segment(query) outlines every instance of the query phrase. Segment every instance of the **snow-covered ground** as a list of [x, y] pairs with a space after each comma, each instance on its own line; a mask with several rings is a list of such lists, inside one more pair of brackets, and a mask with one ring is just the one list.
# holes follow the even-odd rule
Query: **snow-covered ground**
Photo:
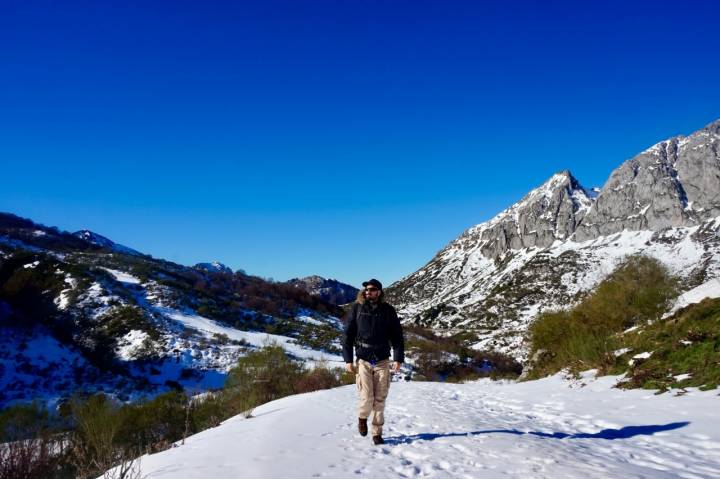
[[575, 478], [720, 478], [720, 423], [718, 391], [655, 394], [651, 391], [612, 389], [618, 378], [606, 377], [595, 380], [588, 374], [581, 380], [568, 380], [559, 376], [524, 383], [494, 382], [486, 380], [465, 384], [406, 382], [392, 383], [386, 413], [385, 446], [373, 446], [369, 437], [360, 437], [356, 431], [355, 405], [357, 394], [355, 386], [288, 397], [258, 407], [249, 420], [239, 416], [189, 438], [185, 444], [141, 459], [140, 466], [146, 478], [267, 478], [354, 477]]
[[692, 304], [701, 302], [704, 298], [716, 298], [720, 297], [720, 279], [714, 278], [680, 295], [669, 312], [665, 315], [666, 317], [671, 315], [682, 308]]

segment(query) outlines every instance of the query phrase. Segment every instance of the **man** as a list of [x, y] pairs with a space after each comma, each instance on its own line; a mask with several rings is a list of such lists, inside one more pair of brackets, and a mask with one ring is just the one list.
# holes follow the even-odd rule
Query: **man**
[[[404, 359], [404, 342], [402, 328], [394, 308], [383, 301], [382, 285], [376, 278], [362, 283], [364, 289], [359, 292], [356, 302], [348, 313], [343, 348], [343, 354], [347, 371], [355, 374], [360, 397], [358, 407], [358, 430], [363, 437], [368, 434], [367, 418], [374, 412], [372, 419], [372, 437], [374, 445], [385, 444], [382, 436], [385, 402], [389, 391], [391, 370], [399, 371]], [[357, 357], [357, 370], [353, 364], [353, 346]], [[393, 362], [391, 367], [390, 359], [390, 344], [393, 350]]]

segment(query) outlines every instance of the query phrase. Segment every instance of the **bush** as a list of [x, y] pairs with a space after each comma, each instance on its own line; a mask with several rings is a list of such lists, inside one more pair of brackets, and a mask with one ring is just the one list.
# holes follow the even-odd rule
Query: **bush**
[[0, 479], [31, 479], [59, 477], [62, 470], [58, 455], [58, 442], [47, 436], [43, 435], [41, 437], [2, 444], [0, 448]]
[[653, 259], [635, 255], [624, 262], [589, 295], [574, 308], [568, 311], [550, 311], [541, 314], [529, 329], [531, 356], [540, 351], [545, 351], [543, 362], [534, 366], [529, 378], [537, 378], [567, 368], [574, 372], [595, 368], [607, 372], [615, 362], [614, 351], [621, 347], [621, 340], [617, 335], [627, 328], [659, 318], [677, 292], [677, 282], [660, 263]]
[[36, 404], [12, 406], [0, 412], [0, 448], [0, 479], [29, 479], [34, 478], [57, 477], [62, 469], [61, 459], [62, 453], [62, 445], [58, 436], [53, 434], [51, 420], [46, 410]]
[[[639, 387], [649, 389], [667, 390], [671, 387], [699, 387], [703, 389], [714, 389], [720, 385], [720, 299], [706, 299], [699, 303], [689, 306], [672, 317], [652, 324], [624, 336], [624, 346], [632, 350], [627, 355], [617, 358], [616, 372], [627, 372], [627, 380], [621, 385], [626, 388]], [[651, 356], [644, 360], [634, 360], [632, 365], [628, 366], [629, 357], [639, 352], [652, 352]], [[689, 375], [683, 379], [675, 379], [682, 374]]]
[[50, 419], [47, 411], [38, 404], [34, 403], [32, 404], [17, 405], [8, 408], [0, 412], [0, 442], [9, 442], [35, 438], [43, 431], [49, 429], [50, 425]]
[[77, 398], [71, 403], [72, 416], [76, 422], [76, 426], [71, 437], [72, 461], [77, 472], [80, 477], [89, 477], [105, 471], [124, 460], [127, 456], [126, 450], [119, 444], [119, 439], [123, 418], [118, 405], [104, 395], [95, 395], [84, 401]]
[[239, 359], [238, 364], [234, 369], [230, 371], [226, 383], [226, 389], [231, 389], [242, 398], [243, 404], [239, 406], [247, 409], [294, 393], [293, 386], [294, 382], [303, 372], [302, 364], [287, 357], [282, 347], [278, 345], [268, 345]]

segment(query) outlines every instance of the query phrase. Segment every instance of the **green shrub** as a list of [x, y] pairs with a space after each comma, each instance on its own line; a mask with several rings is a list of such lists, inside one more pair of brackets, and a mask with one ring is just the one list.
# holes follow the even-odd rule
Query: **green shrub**
[[282, 347], [278, 345], [268, 345], [239, 359], [237, 366], [229, 372], [226, 384], [226, 389], [231, 389], [237, 393], [244, 402], [240, 407], [250, 408], [294, 393], [293, 386], [295, 380], [302, 374], [303, 368], [300, 362], [288, 358]]
[[[689, 306], [672, 317], [652, 324], [624, 336], [624, 345], [632, 351], [617, 359], [617, 372], [627, 372], [627, 381], [621, 384], [625, 388], [639, 387], [649, 389], [667, 390], [671, 387], [700, 387], [704, 389], [713, 389], [720, 385], [720, 299], [706, 299], [700, 303]], [[633, 360], [633, 365], [628, 365], [629, 358], [640, 352], [652, 352], [651, 356], [643, 360]], [[689, 374], [687, 378], [679, 380], [674, 377], [683, 374]]]
[[104, 395], [94, 395], [85, 400], [75, 398], [71, 404], [72, 415], [76, 423], [71, 439], [72, 449], [71, 461], [79, 477], [91, 477], [107, 470], [119, 463], [131, 453], [120, 445], [120, 434], [124, 419], [119, 405]]
[[535, 364], [529, 378], [535, 378], [554, 373], [566, 367], [573, 372], [595, 368], [603, 372], [609, 371], [616, 362], [613, 352], [623, 346], [618, 334], [627, 328], [660, 318], [677, 292], [677, 282], [657, 260], [642, 256], [635, 256], [627, 259], [590, 294], [574, 308], [568, 311], [550, 311], [541, 314], [529, 328], [529, 335], [531, 342], [531, 357], [541, 350], [545, 352], [539, 364]]

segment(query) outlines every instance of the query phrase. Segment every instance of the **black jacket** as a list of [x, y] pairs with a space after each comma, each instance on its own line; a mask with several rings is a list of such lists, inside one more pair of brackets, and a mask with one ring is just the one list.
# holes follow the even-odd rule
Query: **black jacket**
[[369, 303], [355, 303], [352, 309], [348, 312], [347, 321], [343, 345], [343, 357], [346, 363], [353, 363], [353, 347], [358, 358], [368, 361], [380, 361], [390, 357], [390, 344], [393, 347], [393, 361], [404, 362], [404, 341], [402, 328], [395, 309], [389, 304], [381, 302], [373, 309]]

